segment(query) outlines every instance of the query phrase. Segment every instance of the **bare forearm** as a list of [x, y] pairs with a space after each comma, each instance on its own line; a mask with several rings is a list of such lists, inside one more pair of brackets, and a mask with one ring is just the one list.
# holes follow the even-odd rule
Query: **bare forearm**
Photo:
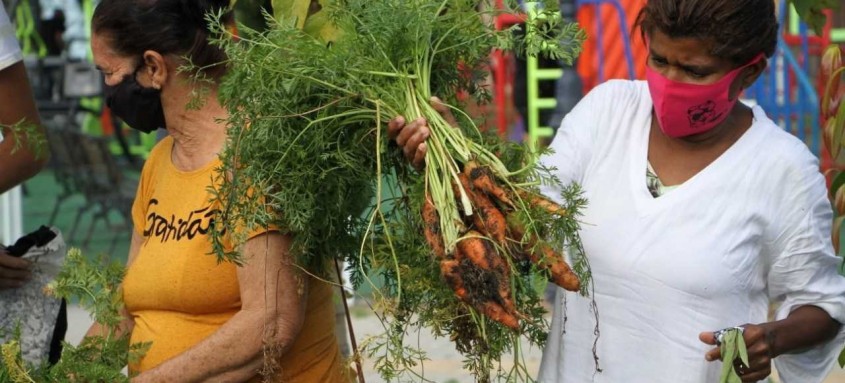
[[209, 337], [187, 351], [140, 375], [131, 381], [135, 383], [170, 382], [203, 382], [222, 381], [223, 376], [230, 382], [246, 381], [257, 375], [263, 364], [262, 341], [262, 332], [255, 330], [265, 328], [264, 313], [253, 313], [241, 311]]
[[112, 334], [108, 334], [108, 328], [98, 323], [93, 323], [85, 335], [85, 339], [86, 338], [94, 336], [99, 336], [103, 337], [107, 336], [116, 337], [121, 337], [126, 334], [130, 334], [135, 324], [129, 319], [124, 319], [118, 327], [117, 327]]
[[0, 193], [7, 191], [15, 186], [20, 184], [37, 174], [44, 167], [44, 161], [35, 157], [33, 153], [26, 148], [22, 147], [14, 153], [12, 153], [14, 145], [10, 140], [5, 140], [0, 146], [0, 176]]
[[[31, 92], [23, 63], [19, 62], [7, 68], [0, 71], [0, 106], [0, 123], [3, 127], [4, 140], [0, 144], [0, 194], [32, 177], [40, 171], [46, 163], [48, 154], [46, 147], [36, 148], [35, 145], [43, 142], [44, 133]], [[10, 127], [19, 123], [26, 134], [12, 134]]]
[[237, 269], [242, 306], [241, 310], [210, 336], [187, 351], [138, 376], [132, 383], [165, 382], [234, 382], [245, 381], [257, 375], [264, 362], [263, 346], [265, 342], [273, 351], [273, 355], [281, 356], [290, 348], [303, 326], [308, 284], [304, 283], [301, 290], [289, 286], [300, 286], [295, 269], [286, 257], [290, 239], [277, 233], [266, 233], [249, 240], [244, 247], [245, 265]]
[[785, 319], [761, 325], [767, 329], [769, 340], [772, 347], [772, 357], [799, 351], [819, 344], [834, 338], [842, 325], [831, 318], [827, 312], [815, 306], [804, 306], [795, 310]]

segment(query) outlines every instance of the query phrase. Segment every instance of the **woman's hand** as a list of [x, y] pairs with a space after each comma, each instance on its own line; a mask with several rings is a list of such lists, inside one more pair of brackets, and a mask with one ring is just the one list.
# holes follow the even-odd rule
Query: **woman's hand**
[[[738, 359], [734, 361], [736, 370], [739, 374], [743, 382], [757, 382], [766, 378], [771, 374], [771, 363], [774, 353], [774, 337], [764, 325], [753, 325], [749, 324], [744, 326], [743, 337], [746, 344], [748, 353], [748, 358], [750, 366], [744, 366], [742, 362]], [[716, 340], [713, 332], [704, 332], [699, 335], [701, 341], [709, 345], [716, 345]], [[720, 347], [716, 347], [705, 354], [705, 359], [709, 361], [721, 360]]]
[[[756, 325], [743, 325], [745, 329], [743, 335], [747, 347], [750, 366], [746, 366], [742, 369], [737, 368], [743, 382], [756, 382], [763, 379], [771, 374], [771, 361], [776, 357], [783, 354], [796, 352], [820, 345], [833, 339], [840, 330], [841, 324], [832, 318], [825, 310], [813, 305], [806, 305], [794, 309], [785, 319]], [[704, 332], [699, 335], [701, 341], [710, 345], [716, 344], [713, 332]], [[707, 353], [705, 357], [710, 362], [721, 358], [720, 349], [717, 347]]]
[[427, 151], [426, 141], [430, 135], [430, 131], [427, 126], [427, 121], [423, 118], [416, 119], [406, 124], [404, 116], [398, 116], [389, 122], [388, 127], [388, 136], [399, 145], [408, 161], [417, 169], [423, 169], [425, 158]]
[[24, 259], [8, 255], [4, 249], [0, 247], [0, 290], [12, 288], [17, 288], [21, 287], [30, 279], [31, 275], [29, 269], [31, 263]]
[[[406, 158], [415, 168], [420, 169], [424, 167], [427, 150], [426, 140], [428, 139], [431, 133], [426, 120], [423, 118], [418, 118], [408, 123], [403, 116], [398, 116], [388, 123], [388, 136], [398, 144], [403, 151]], [[452, 126], [457, 126], [457, 122], [449, 107], [436, 97], [432, 97], [431, 102], [432, 107]]]

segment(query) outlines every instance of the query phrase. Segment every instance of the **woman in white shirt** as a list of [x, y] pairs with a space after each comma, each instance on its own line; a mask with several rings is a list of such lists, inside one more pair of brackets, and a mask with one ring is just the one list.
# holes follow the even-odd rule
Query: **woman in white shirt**
[[[751, 108], [737, 101], [741, 92], [757, 79], [775, 50], [778, 30], [773, 0], [649, 0], [638, 20], [649, 47], [647, 81], [611, 81], [591, 91], [564, 120], [552, 144], [553, 153], [542, 160], [565, 182], [581, 183], [589, 204], [584, 212], [581, 239], [592, 266], [600, 336], [596, 342], [590, 299], [560, 290], [538, 379], [542, 382], [673, 382], [706, 383], [718, 381], [721, 364], [712, 331], [742, 325], [751, 363], [736, 366], [744, 382], [759, 382], [771, 374], [772, 359], [783, 382], [820, 383], [831, 369], [843, 342], [833, 341], [845, 320], [845, 279], [837, 273], [842, 260], [834, 256], [830, 238], [832, 212], [818, 162], [802, 142], [779, 128], [759, 107]], [[423, 121], [406, 122], [398, 117], [391, 125], [391, 133], [416, 165], [422, 164], [428, 132]], [[769, 321], [768, 311], [771, 303], [778, 303], [775, 321]], [[559, 197], [560, 189], [544, 191], [551, 198]]]

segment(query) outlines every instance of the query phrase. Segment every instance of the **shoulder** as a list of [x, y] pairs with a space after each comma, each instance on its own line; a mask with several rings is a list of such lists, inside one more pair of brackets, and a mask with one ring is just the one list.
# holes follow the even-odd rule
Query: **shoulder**
[[828, 192], [826, 182], [819, 165], [819, 161], [804, 142], [788, 132], [782, 129], [767, 117], [761, 108], [755, 106], [754, 110], [758, 132], [762, 136], [757, 145], [749, 155], [754, 163], [746, 174], [750, 175], [749, 180], [758, 185], [759, 197], [771, 203], [783, 224], [801, 219], [816, 206], [824, 213], [829, 207], [827, 196]]
[[589, 132], [592, 142], [603, 142], [602, 137], [612, 140], [621, 139], [627, 140], [627, 138], [618, 137], [619, 134], [629, 135], [639, 133], [641, 129], [647, 128], [653, 106], [647, 85], [644, 81], [610, 80], [592, 89], [564, 119], [565, 128], [582, 130], [582, 132]]
[[622, 125], [627, 126], [651, 115], [652, 103], [647, 85], [644, 81], [610, 80], [596, 87], [588, 93], [576, 108], [580, 109], [577, 115], [582, 119], [588, 119], [607, 130], [611, 126]]
[[157, 142], [151, 150], [149, 155], [145, 163], [144, 167], [153, 167], [161, 165], [165, 161], [169, 161], [170, 159], [173, 143], [173, 138], [169, 135]]
[[774, 166], [773, 171], [780, 170], [787, 173], [800, 172], [808, 172], [812, 174], [819, 174], [819, 161], [806, 144], [794, 135], [784, 130], [768, 117], [762, 108], [756, 105], [753, 109], [756, 127], [763, 136], [756, 154]]
[[0, 6], [0, 70], [4, 69], [22, 60], [22, 54], [16, 38], [14, 26], [10, 22], [4, 8]]
[[611, 106], [617, 106], [624, 104], [640, 103], [646, 101], [650, 106], [651, 102], [646, 82], [642, 81], [620, 80], [609, 80], [597, 86], [588, 93], [585, 99], [596, 104], [603, 104]]
[[160, 174], [162, 170], [166, 168], [170, 164], [173, 141], [172, 137], [168, 136], [161, 140], [153, 147], [144, 163], [141, 174], [142, 187], [144, 186], [149, 187]]

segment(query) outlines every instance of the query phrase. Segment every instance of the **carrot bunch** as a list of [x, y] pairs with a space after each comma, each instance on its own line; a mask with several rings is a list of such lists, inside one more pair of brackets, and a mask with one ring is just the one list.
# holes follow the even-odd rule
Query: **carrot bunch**
[[[459, 299], [489, 318], [513, 330], [520, 330], [519, 320], [523, 317], [517, 310], [511, 287], [511, 277], [516, 263], [527, 261], [547, 275], [550, 281], [569, 291], [580, 291], [581, 281], [560, 253], [542, 243], [533, 235], [527, 235], [516, 213], [518, 208], [525, 205], [543, 210], [553, 216], [564, 217], [567, 213], [564, 208], [530, 191], [516, 187], [509, 190], [501, 186], [490, 169], [472, 160], [464, 164], [453, 185], [453, 196], [466, 196], [470, 206], [465, 206], [460, 220], [453, 223], [461, 234], [452, 250], [448, 252], [441, 230], [443, 223], [430, 195], [426, 195], [422, 210], [425, 238], [434, 256], [439, 262], [442, 277]], [[461, 198], [456, 197], [456, 203], [466, 204]]]

